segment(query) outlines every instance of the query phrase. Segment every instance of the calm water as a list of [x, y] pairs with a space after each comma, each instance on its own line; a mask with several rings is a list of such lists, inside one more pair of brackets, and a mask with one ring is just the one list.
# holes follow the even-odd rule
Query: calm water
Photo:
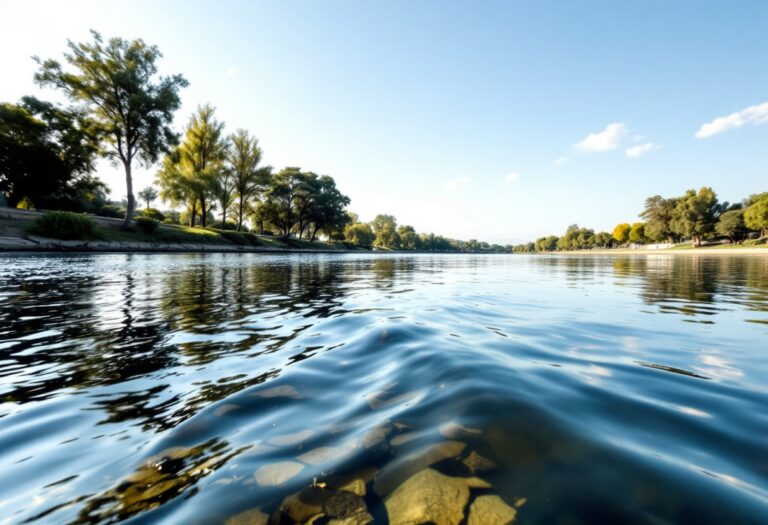
[[366, 481], [363, 511], [384, 524], [398, 487], [426, 467], [455, 478], [480, 477], [487, 484], [471, 489], [468, 505], [482, 495], [496, 495], [517, 512], [517, 523], [768, 524], [768, 257], [645, 257], [130, 255], [0, 256], [0, 523], [221, 523], [256, 507], [279, 523], [294, 522], [283, 500], [299, 491], [330, 494], [351, 478]]

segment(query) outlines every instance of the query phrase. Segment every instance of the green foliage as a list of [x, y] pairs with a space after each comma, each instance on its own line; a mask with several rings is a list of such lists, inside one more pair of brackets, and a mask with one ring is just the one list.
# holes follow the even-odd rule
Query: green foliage
[[247, 245], [252, 244], [246, 236], [246, 234], [231, 230], [214, 230], [221, 236], [231, 242], [238, 245]]
[[165, 220], [165, 215], [161, 212], [154, 208], [146, 208], [140, 212], [140, 216], [152, 219], [161, 222]]
[[391, 215], [378, 214], [371, 223], [371, 228], [375, 236], [374, 243], [375, 246], [385, 248], [398, 248], [400, 243], [400, 238], [397, 232], [397, 223], [395, 217]]
[[92, 31], [93, 41], [84, 43], [69, 42], [69, 53], [64, 56], [71, 69], [66, 71], [57, 60], [37, 60], [41, 67], [35, 77], [38, 83], [55, 87], [63, 91], [70, 99], [79, 103], [87, 110], [94, 129], [107, 147], [105, 154], [121, 161], [125, 170], [127, 190], [127, 211], [124, 225], [130, 226], [135, 206], [133, 193], [132, 166], [136, 157], [148, 164], [154, 163], [160, 154], [176, 142], [176, 136], [170, 126], [174, 112], [181, 106], [178, 90], [189, 83], [180, 75], [157, 77], [157, 60], [162, 56], [157, 47], [147, 45], [141, 40], [126, 41], [120, 38], [113, 38], [105, 42], [99, 33]]
[[262, 151], [258, 144], [258, 139], [251, 137], [245, 129], [239, 129], [229, 137], [229, 146], [227, 154], [227, 160], [228, 166], [234, 178], [235, 213], [237, 218], [238, 231], [242, 228], [245, 217], [253, 203], [268, 187], [272, 178], [272, 166], [260, 166], [262, 155]]
[[224, 124], [217, 121], [214, 116], [215, 109], [209, 105], [199, 106], [192, 116], [186, 129], [182, 143], [164, 158], [162, 167], [158, 175], [158, 182], [161, 188], [160, 195], [163, 200], [170, 202], [173, 207], [184, 203], [187, 207], [190, 227], [194, 225], [199, 216], [201, 226], [206, 227], [208, 223], [213, 204], [221, 190], [220, 178], [227, 173], [224, 163], [227, 151], [227, 145], [223, 137]]
[[400, 248], [404, 250], [414, 250], [421, 249], [421, 241], [414, 228], [408, 225], [403, 225], [398, 228], [397, 233], [400, 239]]
[[99, 190], [101, 196], [106, 194], [106, 186], [95, 178], [87, 175], [93, 169], [97, 148], [97, 142], [84, 113], [75, 109], [67, 109], [30, 97], [25, 97], [20, 104], [0, 104], [0, 191], [6, 195], [8, 206], [15, 207], [26, 198], [37, 209], [61, 209], [85, 211], [88, 203], [78, 203], [78, 199], [85, 200], [88, 190]]
[[752, 203], [744, 212], [744, 222], [747, 227], [752, 230], [756, 230], [761, 232], [761, 238], [766, 237], [766, 232], [768, 229], [768, 194], [763, 194], [758, 198], [754, 199]]
[[645, 221], [644, 235], [649, 239], [657, 242], [666, 240], [672, 242], [676, 235], [671, 226], [678, 198], [666, 199], [658, 195], [647, 198], [645, 204], [645, 209], [640, 215]]
[[620, 244], [626, 244], [629, 240], [631, 230], [631, 226], [627, 223], [621, 223], [616, 226], [612, 232], [612, 236], [615, 241]]
[[551, 252], [556, 250], [558, 245], [558, 240], [559, 240], [557, 236], [549, 236], [545, 237], [542, 237], [536, 240], [534, 249], [536, 253], [545, 252]]
[[590, 229], [581, 228], [576, 224], [569, 226], [565, 234], [556, 241], [557, 250], [578, 250], [591, 248], [593, 244], [594, 231]]
[[32, 223], [31, 228], [32, 232], [43, 237], [67, 240], [88, 240], [95, 237], [96, 229], [96, 223], [89, 217], [65, 211], [53, 211], [46, 213], [39, 217]]
[[631, 227], [629, 235], [629, 240], [633, 243], [640, 244], [644, 244], [647, 240], [645, 233], [645, 223], [634, 223]]
[[146, 187], [138, 193], [138, 198], [145, 202], [147, 210], [151, 207], [151, 202], [155, 200], [159, 196], [158, 191], [151, 185]]
[[348, 224], [345, 229], [345, 240], [358, 247], [368, 248], [372, 247], [375, 237], [370, 225], [363, 223]]
[[115, 218], [123, 218], [125, 214], [125, 209], [117, 205], [112, 204], [108, 204], [103, 206], [95, 212], [96, 215], [104, 217]]
[[158, 231], [160, 225], [160, 221], [144, 216], [137, 216], [135, 219], [135, 224], [136, 228], [145, 234], [151, 235]]
[[721, 215], [715, 227], [715, 231], [718, 235], [726, 237], [733, 243], [737, 243], [746, 236], [748, 232], [745, 225], [743, 209], [734, 209], [725, 212]]
[[718, 202], [716, 195], [711, 188], [702, 187], [698, 193], [693, 190], [688, 190], [684, 196], [677, 200], [671, 223], [672, 231], [678, 234], [692, 239], [694, 246], [699, 246], [703, 238], [713, 232], [719, 215], [723, 208]]
[[214, 229], [221, 230], [237, 231], [237, 224], [230, 221], [224, 222], [219, 221], [211, 223], [210, 227]]

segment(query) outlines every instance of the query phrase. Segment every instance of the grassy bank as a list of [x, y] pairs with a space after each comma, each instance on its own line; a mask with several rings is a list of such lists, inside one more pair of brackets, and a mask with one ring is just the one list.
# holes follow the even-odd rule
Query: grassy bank
[[44, 213], [25, 210], [4, 209], [0, 214], [0, 250], [17, 250], [27, 248], [31, 250], [60, 249], [76, 249], [108, 251], [112, 248], [117, 251], [128, 251], [132, 249], [159, 251], [166, 249], [176, 251], [214, 251], [218, 249], [225, 251], [324, 251], [341, 251], [358, 250], [354, 246], [339, 242], [310, 241], [226, 230], [155, 223], [147, 225], [138, 224], [130, 231], [122, 230], [122, 220], [99, 217], [85, 217], [81, 220], [67, 216], [63, 216], [64, 221], [45, 228], [40, 226]]

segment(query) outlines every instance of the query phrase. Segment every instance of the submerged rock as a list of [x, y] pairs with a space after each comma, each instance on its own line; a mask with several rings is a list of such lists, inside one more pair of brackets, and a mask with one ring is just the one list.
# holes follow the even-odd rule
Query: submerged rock
[[336, 447], [330, 447], [326, 446], [314, 449], [298, 456], [297, 459], [305, 463], [315, 466], [333, 462], [338, 462], [350, 453], [347, 449]]
[[380, 472], [375, 479], [374, 488], [375, 492], [381, 496], [389, 493], [402, 482], [416, 473], [434, 464], [446, 459], [458, 457], [464, 450], [467, 444], [456, 441], [446, 441], [427, 446], [415, 452], [400, 458]]
[[303, 464], [291, 461], [284, 461], [271, 464], [264, 465], [257, 470], [254, 475], [257, 484], [261, 486], [279, 486], [299, 474], [304, 468]]
[[267, 514], [263, 513], [259, 508], [248, 510], [231, 517], [225, 521], [225, 525], [267, 525], [269, 518]]
[[385, 505], [389, 518], [390, 525], [410, 525], [426, 523], [432, 523], [436, 525], [459, 525], [464, 518], [464, 509], [469, 499], [470, 489], [465, 479], [446, 476], [433, 469], [425, 469], [409, 478], [384, 500]]
[[296, 432], [295, 433], [276, 436], [268, 440], [268, 444], [281, 447], [286, 446], [290, 446], [298, 444], [310, 438], [315, 435], [315, 431], [308, 429]]
[[492, 461], [482, 456], [474, 451], [472, 451], [462, 462], [469, 468], [472, 473], [483, 472], [492, 470], [496, 468], [496, 464]]
[[476, 498], [470, 508], [468, 525], [507, 525], [514, 522], [517, 513], [516, 509], [510, 506], [498, 496], [494, 495], [484, 495]]
[[294, 399], [299, 399], [302, 397], [298, 392], [293, 386], [289, 385], [284, 385], [280, 386], [274, 387], [257, 392], [253, 395], [264, 398], [286, 397]]
[[448, 421], [440, 426], [439, 430], [442, 435], [450, 439], [458, 439], [466, 436], [470, 434], [481, 434], [482, 430], [469, 428], [463, 426], [454, 421]]
[[364, 525], [372, 522], [373, 518], [368, 511], [364, 499], [360, 496], [351, 492], [328, 490], [316, 487], [310, 487], [286, 498], [282, 503], [273, 518], [273, 523], [283, 523], [285, 517], [294, 523], [326, 523], [338, 525]]

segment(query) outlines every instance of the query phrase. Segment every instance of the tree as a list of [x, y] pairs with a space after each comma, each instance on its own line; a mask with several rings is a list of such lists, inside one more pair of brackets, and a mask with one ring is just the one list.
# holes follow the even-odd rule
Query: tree
[[549, 252], [557, 250], [558, 239], [559, 240], [557, 236], [548, 236], [539, 238], [535, 243], [535, 252]]
[[[64, 108], [26, 96], [20, 104], [0, 104], [0, 192], [6, 193], [8, 205], [14, 208], [25, 198], [38, 208], [61, 206], [67, 210], [66, 201], [76, 200], [76, 184], [93, 170], [98, 147], [97, 141], [90, 129], [91, 125], [84, 113], [75, 108]], [[99, 179], [90, 178], [87, 182]]]
[[684, 196], [677, 200], [671, 223], [672, 231], [692, 239], [694, 247], [700, 246], [702, 239], [713, 231], [719, 215], [724, 207], [718, 203], [716, 195], [711, 188], [702, 187], [698, 193], [693, 190], [688, 190]]
[[640, 215], [645, 221], [645, 232], [646, 237], [654, 241], [659, 241], [666, 240], [670, 243], [674, 241], [675, 234], [671, 225], [678, 198], [666, 199], [658, 195], [647, 198], [645, 202], [645, 209]]
[[623, 223], [616, 226], [613, 231], [612, 236], [620, 245], [626, 244], [629, 240], [631, 230], [631, 226], [627, 223]]
[[234, 190], [236, 201], [237, 231], [242, 230], [244, 218], [253, 200], [268, 188], [272, 175], [272, 166], [259, 166], [262, 159], [262, 151], [258, 144], [258, 139], [250, 136], [246, 130], [239, 129], [229, 138], [230, 144], [227, 156], [227, 162], [234, 175]]
[[646, 242], [645, 229], [645, 224], [640, 222], [632, 224], [629, 234], [629, 240], [634, 243], [638, 244], [642, 244]]
[[723, 213], [715, 226], [715, 232], [719, 235], [729, 238], [730, 242], [735, 244], [745, 236], [747, 232], [744, 220], [744, 209], [733, 209]]
[[276, 174], [269, 188], [265, 194], [265, 198], [260, 208], [261, 219], [271, 224], [278, 229], [283, 237], [288, 238], [297, 222], [296, 200], [298, 188], [305, 180], [299, 167], [287, 167]]
[[235, 193], [236, 177], [234, 172], [227, 166], [218, 171], [218, 176], [213, 178], [213, 193], [221, 209], [221, 223], [226, 224], [227, 211], [231, 208], [236, 198]]
[[766, 232], [768, 229], [768, 194], [763, 194], [763, 198], [754, 199], [752, 204], [744, 211], [744, 220], [746, 227], [752, 230], [760, 231], [760, 238], [762, 239], [766, 238]]
[[403, 225], [398, 228], [397, 232], [400, 238], [400, 245], [403, 250], [416, 250], [420, 248], [420, 239], [412, 226], [408, 225]]
[[593, 243], [596, 248], [606, 249], [611, 247], [613, 243], [613, 238], [610, 233], [604, 232], [598, 232], [594, 237]]
[[370, 226], [370, 225], [363, 223], [353, 223], [348, 225], [347, 225], [344, 232], [346, 241], [360, 247], [370, 248], [374, 241], [375, 235]]
[[40, 84], [56, 87], [87, 109], [104, 143], [108, 146], [107, 155], [120, 161], [125, 169], [127, 205], [124, 227], [130, 227], [135, 208], [132, 174], [133, 160], [138, 159], [148, 165], [155, 163], [160, 154], [168, 150], [178, 139], [170, 127], [174, 113], [180, 106], [179, 89], [189, 84], [181, 75], [157, 77], [157, 62], [162, 55], [156, 46], [149, 46], [141, 39], [130, 41], [114, 37], [106, 43], [98, 32], [92, 31], [93, 42], [83, 43], [67, 42], [70, 52], [64, 55], [66, 61], [71, 67], [70, 71], [65, 70], [59, 61], [36, 59], [40, 68], [34, 79]]
[[151, 185], [146, 187], [138, 193], [139, 198], [146, 203], [146, 209], [149, 209], [152, 201], [158, 198], [158, 191]]
[[217, 121], [214, 116], [215, 109], [209, 105], [203, 105], [193, 114], [186, 129], [182, 143], [164, 157], [162, 170], [157, 174], [163, 198], [177, 203], [186, 202], [193, 227], [195, 214], [199, 212], [201, 226], [206, 228], [209, 215], [213, 207], [212, 203], [220, 186], [220, 179], [225, 170], [224, 161], [228, 147], [222, 136], [224, 124]]
[[371, 224], [372, 229], [375, 235], [374, 245], [379, 247], [390, 248], [397, 248], [399, 244], [399, 237], [397, 231], [397, 223], [395, 217], [391, 215], [379, 214], [374, 219]]
[[311, 213], [311, 229], [310, 240], [314, 241], [318, 231], [323, 231], [330, 239], [336, 231], [337, 232], [342, 231], [349, 222], [350, 218], [347, 213], [346, 208], [350, 203], [350, 199], [339, 191], [333, 178], [329, 176], [325, 175], [319, 178], [315, 187], [317, 193], [315, 199], [315, 205]]

